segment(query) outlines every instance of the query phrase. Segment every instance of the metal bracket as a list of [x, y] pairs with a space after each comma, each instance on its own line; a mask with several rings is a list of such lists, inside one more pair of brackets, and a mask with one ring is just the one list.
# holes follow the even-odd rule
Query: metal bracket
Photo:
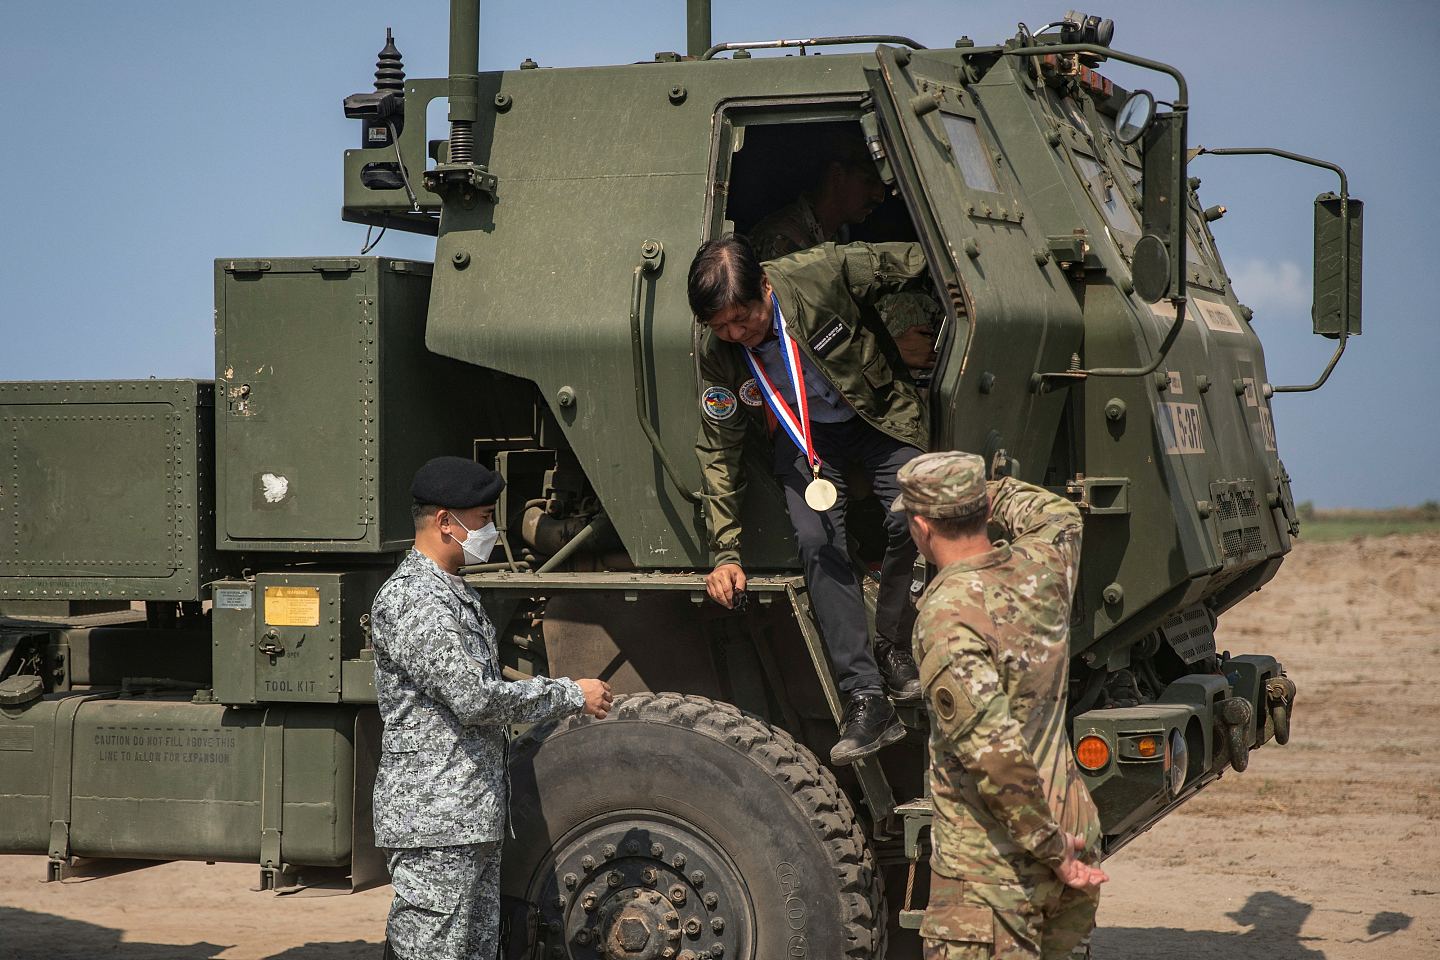
[[473, 193], [483, 194], [492, 202], [498, 202], [498, 178], [482, 166], [469, 163], [449, 163], [438, 165], [423, 175], [422, 181], [426, 189], [450, 201], [457, 193], [465, 198]]

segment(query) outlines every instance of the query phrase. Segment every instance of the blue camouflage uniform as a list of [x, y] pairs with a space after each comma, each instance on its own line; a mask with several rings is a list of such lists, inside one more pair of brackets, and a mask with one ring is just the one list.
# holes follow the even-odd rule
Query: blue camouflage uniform
[[414, 549], [377, 593], [372, 610], [376, 692], [384, 729], [374, 797], [375, 844], [386, 850], [395, 894], [386, 932], [393, 950], [404, 960], [493, 960], [498, 949], [500, 847], [507, 816], [508, 789], [506, 757], [509, 724], [540, 722], [580, 710], [584, 701], [580, 687], [573, 680], [542, 678], [513, 682], [502, 679], [495, 630], [475, 590]]

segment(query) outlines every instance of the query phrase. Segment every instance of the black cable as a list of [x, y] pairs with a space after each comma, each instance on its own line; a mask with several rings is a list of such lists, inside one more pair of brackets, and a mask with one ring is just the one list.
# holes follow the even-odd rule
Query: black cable
[[421, 209], [415, 194], [409, 182], [408, 175], [398, 141], [398, 134], [393, 122], [387, 118], [386, 122], [397, 157], [397, 162], [404, 186], [413, 211], [418, 214]]
[[371, 240], [371, 234], [373, 230], [373, 224], [367, 227], [366, 240], [360, 252], [361, 257], [366, 255], [378, 245], [388, 229], [388, 226], [382, 226], [380, 233]]

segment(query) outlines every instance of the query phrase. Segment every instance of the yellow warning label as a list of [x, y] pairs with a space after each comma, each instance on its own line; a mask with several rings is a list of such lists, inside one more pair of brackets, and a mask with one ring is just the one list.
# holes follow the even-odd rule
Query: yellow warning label
[[264, 588], [264, 620], [268, 626], [318, 626], [320, 622], [320, 590], [314, 587], [299, 587], [278, 586]]

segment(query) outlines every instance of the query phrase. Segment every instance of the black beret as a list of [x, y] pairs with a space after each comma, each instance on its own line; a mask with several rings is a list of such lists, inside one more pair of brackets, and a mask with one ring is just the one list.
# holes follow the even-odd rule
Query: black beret
[[441, 456], [430, 460], [416, 472], [411, 487], [411, 493], [416, 502], [452, 509], [463, 509], [476, 506], [487, 506], [495, 503], [505, 485], [504, 480], [499, 474], [474, 461], [456, 456]]

